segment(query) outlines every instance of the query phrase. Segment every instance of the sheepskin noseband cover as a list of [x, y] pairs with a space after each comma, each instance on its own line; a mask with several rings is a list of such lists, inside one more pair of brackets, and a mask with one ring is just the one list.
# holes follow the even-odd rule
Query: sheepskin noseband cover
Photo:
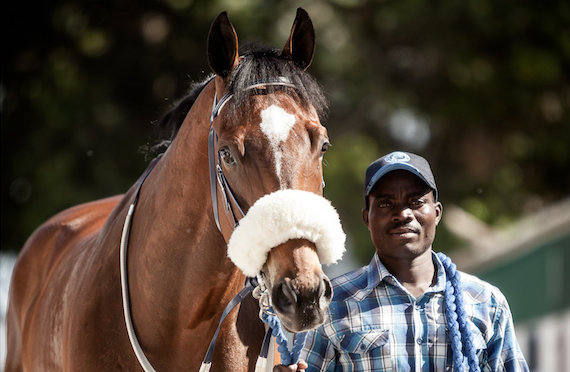
[[228, 245], [228, 255], [235, 265], [242, 270], [246, 276], [254, 276], [259, 273], [271, 249], [291, 239], [305, 239], [315, 243], [317, 251], [321, 264], [332, 264], [341, 259], [345, 249], [345, 241], [346, 237], [342, 229], [338, 214], [329, 201], [322, 197], [310, 192], [298, 190], [280, 190], [264, 196], [256, 201], [231, 235]]

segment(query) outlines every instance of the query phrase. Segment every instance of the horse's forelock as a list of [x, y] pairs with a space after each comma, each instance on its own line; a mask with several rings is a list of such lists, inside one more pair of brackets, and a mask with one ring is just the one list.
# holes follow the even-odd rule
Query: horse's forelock
[[[295, 92], [299, 99], [299, 102], [303, 105], [311, 104], [315, 109], [321, 120], [324, 120], [328, 107], [327, 100], [321, 87], [308, 73], [297, 67], [291, 59], [283, 57], [279, 50], [253, 44], [248, 44], [242, 50], [240, 54], [242, 58], [239, 64], [232, 72], [229, 78], [228, 91], [234, 95], [231, 101], [231, 107], [235, 109], [239, 107], [247, 107], [250, 101], [249, 98], [253, 95], [258, 94], [258, 90], [246, 89], [254, 82], [272, 81], [282, 77], [288, 78], [295, 86]], [[271, 89], [292, 89], [284, 86], [276, 86]]]

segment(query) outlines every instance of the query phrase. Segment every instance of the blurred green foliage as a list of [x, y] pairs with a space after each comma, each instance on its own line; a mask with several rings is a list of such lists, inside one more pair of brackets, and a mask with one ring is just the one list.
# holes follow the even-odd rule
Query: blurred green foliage
[[[297, 5], [305, 7], [313, 19], [317, 36], [317, 52], [310, 70], [329, 95], [331, 111], [326, 122], [333, 145], [326, 157], [326, 194], [338, 208], [358, 260], [365, 264], [373, 251], [361, 219], [363, 173], [370, 161], [396, 148], [421, 153], [432, 162], [443, 204], [454, 203], [491, 225], [502, 225], [570, 194], [570, 3], [564, 1], [535, 2], [475, 0], [464, 1], [386, 0], [318, 0], [307, 2], [255, 0], [73, 1], [60, 0], [47, 2], [9, 2], [4, 5], [3, 35], [6, 52], [2, 61], [1, 111], [2, 171], [1, 250], [18, 250], [35, 227], [61, 209], [93, 199], [123, 192], [136, 180], [148, 160], [139, 150], [153, 141], [153, 122], [195, 81], [209, 75], [204, 47], [210, 23], [219, 12], [227, 9], [242, 41], [250, 40], [281, 47], [287, 38]], [[462, 243], [440, 225], [437, 241], [438, 249], [449, 250]]]

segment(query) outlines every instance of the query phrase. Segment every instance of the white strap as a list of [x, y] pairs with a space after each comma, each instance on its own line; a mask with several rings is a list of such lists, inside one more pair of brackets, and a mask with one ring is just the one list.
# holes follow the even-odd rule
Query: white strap
[[201, 367], [200, 368], [199, 372], [209, 372], [211, 367], [211, 363], [202, 363]]
[[262, 357], [258, 357], [258, 358], [256, 363], [255, 372], [267, 372], [267, 359]]
[[130, 230], [131, 222], [135, 206], [135, 202], [130, 206], [126, 217], [121, 239], [120, 250], [120, 266], [122, 297], [124, 316], [125, 321], [130, 342], [136, 356], [141, 366], [145, 372], [156, 372], [146, 357], [139, 343], [135, 333], [131, 317], [127, 275], [127, 254], [128, 238]]

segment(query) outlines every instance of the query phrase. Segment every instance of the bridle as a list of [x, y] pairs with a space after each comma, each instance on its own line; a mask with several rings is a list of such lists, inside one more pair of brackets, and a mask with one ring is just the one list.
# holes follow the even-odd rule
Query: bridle
[[[228, 92], [218, 101], [216, 92], [214, 95], [208, 140], [209, 173], [211, 196], [214, 218], [218, 229], [223, 236], [219, 216], [219, 211], [217, 191], [219, 185], [223, 198], [225, 214], [229, 216], [233, 222], [232, 230], [239, 226], [239, 220], [246, 215], [234, 195], [221, 166], [221, 155], [218, 149], [216, 161], [216, 151], [218, 136], [213, 125], [215, 119], [225, 105], [235, 94]], [[269, 319], [279, 322], [272, 310], [270, 296], [263, 279], [263, 274], [259, 273], [256, 278], [247, 278], [243, 288], [228, 304], [224, 310], [215, 333], [209, 345], [206, 355], [200, 368], [200, 372], [209, 371], [218, 334], [222, 323], [229, 312], [251, 293], [259, 303], [260, 309], [259, 318], [265, 322]], [[272, 332], [276, 334], [280, 332], [280, 324], [275, 324], [266, 331], [256, 366], [256, 371], [265, 369], [265, 365], [267, 358]], [[280, 86], [295, 88], [294, 84], [288, 78], [281, 76], [271, 80], [253, 82], [241, 91], [245, 91], [270, 86]], [[238, 216], [231, 205], [233, 204], [237, 210]], [[304, 343], [304, 337], [299, 339]]]
[[[210, 128], [208, 142], [209, 171], [211, 195], [214, 217], [218, 230], [222, 233], [219, 217], [219, 210], [217, 194], [217, 188], [220, 187], [224, 202], [224, 212], [231, 217], [233, 224], [232, 229], [238, 225], [239, 221], [245, 214], [235, 197], [223, 172], [221, 165], [221, 158], [220, 151], [217, 152], [217, 163], [216, 160], [216, 149], [218, 137], [213, 125], [215, 119], [219, 114], [224, 106], [235, 94], [228, 92], [218, 101], [216, 93], [214, 97], [210, 119]], [[296, 87], [287, 77], [279, 77], [272, 80], [253, 82], [241, 91], [246, 91], [263, 87], [272, 86], [283, 86], [293, 88]], [[237, 212], [232, 208], [233, 203]]]
[[[213, 126], [213, 122], [227, 102], [235, 95], [228, 92], [218, 101], [215, 93], [210, 120], [210, 128], [208, 140], [209, 170], [212, 202], [214, 217], [218, 230], [222, 233], [219, 217], [217, 193], [218, 184], [223, 195], [224, 205], [224, 213], [231, 214], [234, 224], [233, 229], [239, 224], [239, 220], [245, 215], [234, 195], [220, 166], [221, 156], [218, 150], [217, 155], [218, 160], [216, 164], [216, 148], [218, 136]], [[123, 312], [129, 340], [139, 363], [145, 372], [156, 372], [144, 353], [136, 335], [132, 321], [130, 306], [127, 263], [127, 252], [132, 220], [141, 189], [146, 179], [160, 159], [160, 155], [150, 163], [141, 179], [134, 194], [133, 201], [129, 207], [123, 227], [120, 246], [120, 271]], [[261, 284], [254, 278], [248, 278], [243, 288], [230, 302], [226, 307], [211, 342], [200, 371], [205, 371], [209, 370], [218, 333], [225, 316], [246, 297], [255, 290], [255, 296], [260, 302], [260, 316], [273, 316], [269, 310], [269, 296], [266, 288], [259, 290]], [[294, 84], [286, 77], [279, 77], [273, 80], [254, 82], [242, 90], [244, 91], [269, 86], [282, 86], [295, 88]], [[258, 361], [258, 367], [260, 367], [260, 360], [266, 360], [268, 354], [271, 327], [266, 334]], [[235, 205], [239, 214], [237, 217], [231, 204]]]

